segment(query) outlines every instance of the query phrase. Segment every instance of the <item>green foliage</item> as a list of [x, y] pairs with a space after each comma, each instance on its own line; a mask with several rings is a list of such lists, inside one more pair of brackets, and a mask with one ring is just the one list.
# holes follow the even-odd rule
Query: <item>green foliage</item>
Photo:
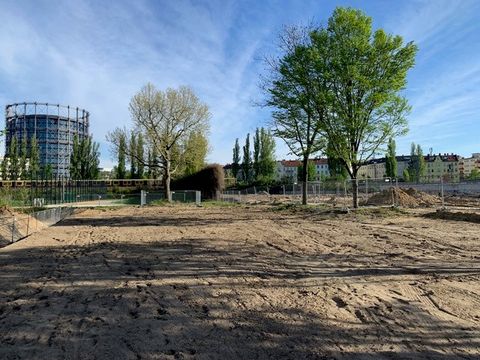
[[[407, 72], [414, 64], [417, 47], [412, 43], [404, 44], [401, 37], [387, 34], [380, 29], [372, 33], [372, 19], [359, 10], [338, 7], [334, 12], [325, 28], [307, 29], [287, 32], [284, 38], [284, 54], [273, 66], [273, 79], [267, 84], [266, 91], [268, 96], [267, 105], [274, 107], [273, 117], [276, 128], [274, 134], [285, 140], [291, 151], [305, 159], [310, 153], [321, 149], [322, 135], [331, 145], [330, 153], [335, 158], [341, 160], [352, 179], [356, 179], [358, 171], [362, 164], [374, 156], [390, 137], [406, 134], [407, 128], [406, 114], [411, 110], [406, 100], [401, 94], [406, 85]], [[358, 191], [354, 185], [353, 198], [354, 207], [358, 207]]]
[[412, 142], [411, 146], [410, 161], [408, 165], [408, 170], [410, 182], [411, 181], [419, 183], [425, 175], [426, 171], [426, 165], [422, 149], [420, 145], [416, 145]]
[[[315, 181], [316, 176], [316, 172], [315, 163], [312, 161], [308, 161], [307, 170], [307, 180], [310, 181]], [[303, 165], [300, 165], [297, 170], [297, 173], [298, 181], [302, 181], [303, 167]]]
[[20, 145], [19, 164], [19, 170], [21, 179], [27, 179], [28, 177], [28, 170], [27, 172], [28, 165], [27, 167], [28, 161], [28, 156], [27, 137], [23, 135], [22, 140]]
[[246, 141], [245, 139], [245, 144], [243, 147], [243, 160], [242, 165], [243, 177], [244, 181], [249, 182], [252, 180], [252, 157], [250, 149], [250, 134], [247, 134]]
[[478, 169], [472, 169], [468, 177], [469, 180], [480, 180], [480, 170]]
[[4, 157], [1, 164], [1, 169], [2, 179], [4, 180], [8, 180], [9, 178], [9, 171], [8, 158]]
[[[190, 150], [187, 145], [189, 136], [193, 133], [200, 131], [205, 135], [209, 125], [210, 113], [207, 105], [202, 102], [188, 86], [181, 86], [177, 89], [168, 88], [164, 91], [158, 90], [153, 84], [148, 83], [132, 98], [129, 108], [133, 122], [133, 130], [136, 134], [142, 133], [145, 143], [147, 152], [150, 156], [141, 160], [135, 152], [128, 148], [124, 149], [127, 156], [135, 157], [136, 161], [143, 162], [144, 166], [149, 168], [150, 175], [155, 176], [153, 169], [157, 173], [162, 175], [165, 188], [164, 192], [167, 200], [171, 202], [172, 198], [170, 186], [172, 177], [181, 173], [184, 168], [184, 160]], [[107, 139], [112, 145], [114, 154], [120, 153], [120, 138], [131, 130], [117, 128], [107, 134]]]
[[396, 146], [394, 138], [390, 138], [388, 145], [388, 149], [386, 155], [386, 176], [392, 178], [396, 178], [398, 173], [398, 169], [396, 157]]
[[70, 177], [75, 180], [97, 179], [99, 174], [99, 157], [100, 155], [98, 150], [99, 144], [92, 141], [90, 135], [79, 140], [78, 136], [74, 136], [73, 149], [70, 161]]
[[184, 155], [183, 164], [184, 170], [182, 171], [183, 175], [190, 175], [195, 173], [199, 171], [205, 167], [206, 162], [206, 158], [208, 151], [208, 140], [206, 134], [202, 131], [198, 131], [190, 134], [187, 140], [186, 145], [187, 150]]
[[129, 158], [130, 166], [130, 171], [129, 176], [132, 180], [138, 178], [137, 169], [137, 162], [138, 164], [137, 155], [137, 151], [136, 136], [134, 132], [132, 132], [130, 138], [129, 144], [129, 148], [130, 160]]
[[141, 159], [137, 161], [137, 176], [140, 180], [141, 179], [143, 178], [145, 173], [144, 158], [145, 154], [144, 153], [144, 141], [143, 136], [140, 132], [138, 135], [137, 142], [137, 159]]
[[328, 164], [330, 176], [331, 179], [342, 180], [344, 180], [348, 177], [348, 173], [344, 165], [342, 160], [337, 158], [335, 155], [334, 151], [332, 150], [332, 146], [330, 142], [328, 142], [326, 150], [326, 154], [328, 158]]
[[29, 157], [29, 171], [31, 175], [32, 178], [36, 178], [38, 176], [40, 169], [40, 161], [38, 144], [37, 140], [35, 136], [32, 136], [31, 140], [30, 141], [30, 145], [28, 157]]
[[8, 149], [8, 153], [7, 155], [9, 163], [8, 171], [10, 180], [17, 180], [19, 177], [21, 171], [18, 147], [18, 141], [16, 136], [13, 136], [10, 142], [10, 145]]
[[51, 164], [46, 164], [46, 165], [42, 167], [42, 171], [43, 175], [42, 175], [44, 179], [51, 179], [53, 176], [53, 169]]
[[240, 169], [240, 160], [241, 162], [240, 153], [240, 148], [238, 138], [236, 138], [235, 144], [233, 150], [232, 173], [234, 178], [236, 179], [239, 171]]
[[406, 182], [410, 182], [410, 174], [407, 167], [403, 171], [403, 180]]
[[260, 129], [256, 127], [256, 131], [255, 134], [253, 138], [253, 148], [254, 146], [253, 155], [253, 166], [252, 164], [254, 176], [257, 177], [260, 173], [259, 166], [260, 168], [260, 156], [261, 142]]
[[253, 173], [256, 183], [269, 184], [274, 180], [275, 172], [275, 142], [271, 133], [263, 128], [257, 128], [254, 138], [254, 146], [253, 169]]
[[118, 141], [117, 163], [116, 172], [116, 178], [119, 179], [125, 179], [126, 177], [126, 139], [125, 134], [120, 134]]

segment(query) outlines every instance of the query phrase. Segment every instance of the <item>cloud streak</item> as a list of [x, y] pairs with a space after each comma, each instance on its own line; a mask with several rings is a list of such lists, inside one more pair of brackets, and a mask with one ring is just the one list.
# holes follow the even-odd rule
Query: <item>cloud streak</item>
[[[53, 102], [82, 107], [91, 112], [91, 131], [101, 144], [102, 166], [112, 167], [105, 135], [111, 128], [130, 124], [128, 105], [131, 97], [149, 80], [160, 88], [190, 85], [210, 107], [213, 114], [210, 139], [212, 146], [210, 160], [224, 163], [230, 161], [233, 143], [236, 137], [242, 138], [269, 119], [269, 112], [251, 105], [261, 96], [258, 88], [259, 74], [263, 71], [262, 56], [273, 51], [277, 35], [283, 24], [309, 23], [313, 19], [322, 22], [331, 14], [334, 4], [323, 5], [317, 2], [275, 2], [122, 1], [100, 2], [84, 0], [55, 3], [47, 0], [27, 2], [1, 1], [0, 41], [3, 50], [0, 54], [0, 101], [4, 104], [25, 101]], [[460, 128], [459, 135], [464, 134], [461, 124], [471, 124], [479, 109], [475, 100], [479, 98], [479, 34], [472, 21], [479, 9], [475, 2], [462, 1], [434, 2], [406, 2], [395, 15], [383, 13], [382, 2], [369, 4], [369, 14], [390, 32], [403, 34], [407, 40], [415, 40], [420, 46], [417, 66], [410, 75], [409, 91], [405, 92], [413, 106], [410, 136], [400, 141], [400, 149], [408, 151], [407, 139], [423, 138], [422, 133], [434, 129], [431, 139], [442, 137], [442, 129]], [[455, 139], [448, 141], [439, 141], [424, 146], [451, 146], [441, 151], [455, 151]], [[476, 146], [472, 137], [467, 134], [466, 141], [462, 141], [463, 148]], [[286, 157], [286, 148], [279, 143], [278, 158]]]

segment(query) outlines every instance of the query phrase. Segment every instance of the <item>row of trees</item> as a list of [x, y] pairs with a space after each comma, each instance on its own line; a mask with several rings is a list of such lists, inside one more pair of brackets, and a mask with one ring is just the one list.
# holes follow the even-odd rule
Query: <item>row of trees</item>
[[99, 150], [99, 144], [93, 141], [91, 136], [84, 137], [80, 140], [76, 135], [74, 139], [72, 152], [70, 158], [70, 177], [74, 180], [84, 180], [97, 179], [99, 175], [99, 159], [100, 155]]
[[252, 183], [265, 184], [269, 184], [274, 180], [275, 174], [275, 142], [271, 132], [262, 127], [257, 129], [253, 138], [253, 156], [250, 147], [250, 134], [247, 135], [243, 149], [243, 159], [241, 158], [239, 140], [237, 137], [233, 150], [232, 174], [236, 179], [241, 171], [243, 181], [248, 184]]
[[207, 135], [209, 128], [210, 113], [207, 105], [201, 102], [190, 88], [182, 86], [177, 89], [168, 88], [164, 91], [159, 90], [149, 83], [142, 88], [131, 100], [129, 108], [133, 124], [131, 128], [118, 128], [107, 134], [107, 140], [111, 143], [113, 154], [117, 157], [118, 161], [116, 172], [118, 177], [127, 177], [126, 162], [130, 163], [130, 176], [141, 177], [147, 172], [148, 176], [162, 176], [165, 188], [166, 198], [171, 201], [170, 183], [173, 176], [179, 176], [193, 173], [199, 170], [204, 166], [208, 148]]
[[27, 137], [24, 136], [19, 144], [17, 137], [13, 136], [10, 143], [1, 165], [1, 169], [2, 179], [6, 180], [29, 179], [33, 176], [34, 177], [38, 176], [43, 173], [51, 171], [51, 167], [49, 168], [40, 169], [38, 145], [35, 137], [33, 136], [30, 141], [30, 146], [28, 146]]
[[401, 37], [388, 34], [382, 29], [372, 32], [372, 19], [359, 10], [348, 8], [337, 8], [325, 26], [286, 29], [281, 38], [279, 57], [266, 60], [271, 69], [262, 86], [266, 96], [265, 105], [273, 108], [273, 134], [284, 140], [292, 153], [302, 159], [303, 165], [302, 181], [304, 185], [302, 203], [307, 204], [307, 162], [315, 153], [322, 152], [340, 162], [353, 181], [353, 206], [358, 208], [358, 191], [357, 174], [361, 165], [380, 152], [382, 147], [389, 139], [407, 133], [406, 116], [410, 109], [407, 100], [400, 94], [406, 85], [407, 72], [414, 64], [417, 46], [412, 43], [404, 44]]
[[[7, 180], [26, 180], [40, 178], [50, 178], [53, 174], [51, 163], [41, 167], [40, 161], [38, 143], [35, 136], [32, 136], [29, 143], [26, 137], [22, 137], [20, 144], [15, 136], [13, 136], [0, 167], [2, 179]], [[81, 140], [76, 136], [73, 143], [73, 148], [70, 159], [70, 175], [72, 179], [77, 180], [94, 179], [98, 178], [99, 172], [99, 144], [94, 142], [91, 137], [87, 137]]]
[[[141, 132], [138, 133], [132, 132], [127, 140], [126, 134], [122, 132], [119, 136], [118, 141], [118, 150], [115, 151], [117, 158], [117, 164], [114, 169], [114, 176], [118, 179], [140, 179], [144, 178], [151, 179], [155, 179], [161, 177], [160, 167], [158, 163], [159, 157], [155, 147], [152, 148], [148, 147]], [[176, 153], [177, 157], [174, 161], [178, 168], [176, 176], [184, 176], [192, 174], [202, 169], [205, 165], [205, 160], [209, 150], [207, 135], [205, 131], [200, 131], [189, 134], [186, 146], [190, 150], [181, 157], [177, 149]]]

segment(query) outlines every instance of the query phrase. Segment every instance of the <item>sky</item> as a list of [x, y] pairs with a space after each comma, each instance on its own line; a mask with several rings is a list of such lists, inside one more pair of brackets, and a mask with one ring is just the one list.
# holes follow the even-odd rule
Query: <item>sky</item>
[[[415, 42], [419, 48], [415, 67], [409, 72], [407, 88], [404, 93], [413, 109], [408, 117], [410, 132], [397, 140], [397, 154], [408, 154], [412, 141], [421, 144], [425, 152], [457, 153], [465, 157], [480, 150], [480, 37], [480, 1], [473, 0], [333, 1], [329, 0], [303, 1], [190, 1], [172, 0], [130, 1], [108, 0], [103, 1], [1, 0], [0, 7], [2, 18], [0, 25], [0, 105], [29, 101], [56, 103], [87, 109], [90, 113], [90, 131], [100, 146], [102, 167], [111, 168], [114, 164], [105, 135], [116, 126], [129, 126], [131, 122], [128, 105], [132, 96], [149, 81], [161, 90], [187, 84], [211, 110], [211, 121], [209, 162], [231, 163], [233, 143], [238, 136], [242, 144], [247, 133], [253, 133], [256, 127], [268, 125], [271, 119], [270, 110], [254, 105], [261, 101], [260, 76], [267, 71], [263, 58], [276, 54], [279, 35], [285, 25], [324, 24], [336, 6], [349, 6], [360, 9], [373, 18], [373, 26]], [[277, 139], [277, 159], [292, 158], [282, 141]]]

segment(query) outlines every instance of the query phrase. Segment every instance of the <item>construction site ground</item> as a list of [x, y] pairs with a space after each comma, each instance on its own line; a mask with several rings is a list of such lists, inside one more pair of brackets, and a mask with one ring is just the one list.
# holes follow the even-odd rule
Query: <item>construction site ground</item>
[[480, 359], [480, 225], [477, 213], [455, 215], [430, 209], [425, 210], [365, 209], [353, 212], [291, 206], [245, 205], [217, 205], [198, 207], [191, 205], [86, 209], [21, 241], [0, 249], [0, 358], [5, 359], [388, 359]]

